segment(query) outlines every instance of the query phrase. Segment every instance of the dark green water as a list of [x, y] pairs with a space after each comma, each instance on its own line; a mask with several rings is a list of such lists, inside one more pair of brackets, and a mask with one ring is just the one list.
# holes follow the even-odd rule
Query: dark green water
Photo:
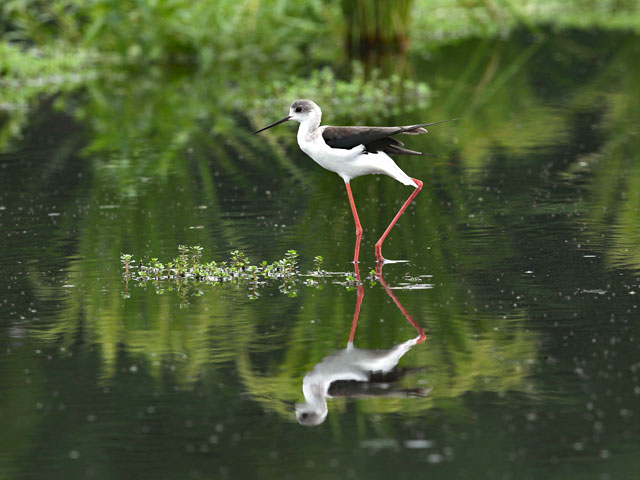
[[[198, 296], [123, 284], [119, 257], [122, 252], [168, 260], [176, 255], [178, 244], [203, 245], [205, 259], [226, 259], [230, 250], [241, 249], [253, 260], [275, 260], [292, 247], [300, 252], [302, 271], [311, 269], [314, 255], [323, 255], [326, 270], [349, 271], [355, 234], [342, 180], [322, 170], [297, 149], [293, 126], [283, 125], [258, 138], [248, 135], [258, 121], [236, 112], [233, 119], [208, 109], [207, 79], [147, 75], [94, 81], [79, 92], [44, 101], [28, 114], [22, 135], [9, 142], [0, 157], [0, 426], [0, 478], [136, 478], [151, 479], [248, 478], [629, 479], [640, 473], [640, 142], [640, 41], [626, 34], [573, 32], [544, 37], [465, 41], [410, 60], [414, 78], [433, 86], [431, 106], [397, 118], [370, 118], [370, 123], [410, 123], [460, 117], [458, 122], [433, 127], [430, 135], [406, 140], [409, 147], [439, 154], [438, 158], [399, 158], [402, 169], [426, 182], [423, 190], [386, 242], [384, 256], [409, 262], [386, 265], [382, 273], [391, 290], [365, 279], [355, 347], [385, 350], [417, 336], [402, 309], [426, 331], [427, 339], [401, 357], [395, 376], [373, 387], [343, 383], [329, 400], [326, 421], [310, 429], [297, 424], [293, 404], [303, 402], [302, 378], [331, 353], [346, 347], [358, 295], [331, 277], [315, 288], [299, 283], [295, 297], [281, 293], [276, 283], [262, 288], [258, 299], [249, 299], [247, 286], [200, 286]], [[373, 244], [410, 191], [389, 178], [364, 177], [351, 182], [365, 231], [360, 266], [365, 276], [374, 267]], [[325, 122], [332, 123], [331, 107], [325, 107]]]

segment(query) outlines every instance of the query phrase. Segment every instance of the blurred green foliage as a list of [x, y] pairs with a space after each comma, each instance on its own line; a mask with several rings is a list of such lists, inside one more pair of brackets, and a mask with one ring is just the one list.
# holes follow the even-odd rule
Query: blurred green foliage
[[[280, 90], [283, 82], [295, 86], [292, 77], [305, 79], [321, 65], [329, 63], [332, 71], [355, 85], [360, 81], [359, 73], [345, 74], [348, 56], [343, 45], [362, 35], [381, 39], [403, 37], [411, 38], [410, 50], [424, 53], [425, 43], [439, 42], [443, 39], [504, 35], [520, 24], [539, 32], [537, 25], [550, 23], [555, 27], [587, 26], [639, 29], [640, 0], [454, 0], [373, 2], [369, 1], [271, 0], [196, 2], [185, 0], [129, 0], [121, 2], [102, 0], [9, 0], [0, 5], [0, 84], [3, 88], [2, 109], [4, 116], [12, 117], [11, 111], [27, 109], [29, 99], [52, 92], [52, 85], [61, 89], [78, 84], [79, 77], [87, 74], [112, 75], [114, 63], [131, 70], [147, 71], [153, 64], [174, 70], [180, 66], [199, 70], [212, 79], [217, 89], [228, 92], [225, 96], [244, 99], [260, 97], [254, 86], [260, 82], [263, 91]], [[395, 58], [391, 66], [385, 69], [385, 74], [399, 74], [403, 81], [410, 77], [403, 62]], [[19, 129], [20, 121], [10, 119], [12, 135]], [[29, 78], [27, 89], [15, 88]]]
[[394, 74], [382, 78], [380, 70], [374, 70], [367, 75], [361, 63], [354, 63], [349, 80], [338, 79], [332, 69], [327, 67], [315, 71], [308, 77], [296, 77], [286, 81], [282, 80], [276, 81], [264, 88], [263, 96], [245, 105], [253, 108], [257, 114], [267, 115], [283, 109], [283, 99], [310, 98], [327, 110], [331, 112], [332, 122], [336, 123], [342, 120], [358, 123], [384, 112], [388, 116], [398, 115], [424, 109], [430, 105], [430, 89], [427, 83], [417, 81]]
[[129, 0], [118, 2], [103, 0], [7, 0], [1, 7], [0, 24], [3, 28], [3, 40], [41, 47], [54, 44], [61, 48], [81, 46], [98, 51], [105, 56], [116, 55], [131, 65], [158, 61], [196, 63], [209, 67], [219, 61], [268, 62], [289, 64], [334, 53], [342, 38], [400, 36], [408, 34], [416, 44], [411, 47], [419, 51], [422, 40], [439, 40], [445, 37], [463, 38], [471, 36], [504, 34], [518, 24], [535, 25], [550, 23], [560, 27], [566, 26], [639, 29], [638, 0], [489, 0], [373, 1], [269, 0], [198, 2], [183, 0]]
[[405, 50], [407, 45], [409, 28], [413, 11], [413, 0], [342, 0], [341, 5], [345, 20], [347, 46], [352, 51], [362, 53], [372, 49], [399, 51]]
[[[194, 2], [186, 0], [128, 0], [116, 3], [106, 0], [95, 0], [88, 2], [80, 0], [10, 0], [2, 5], [2, 22], [5, 27], [5, 39], [39, 46], [55, 42], [62, 46], [79, 44], [108, 57], [115, 55], [131, 66], [156, 62], [181, 63], [197, 63], [208, 69], [218, 62], [236, 60], [247, 63], [262, 62], [302, 62], [308, 54], [321, 44], [333, 27], [336, 9], [319, 0], [300, 2], [288, 0], [259, 0], [249, 1], [219, 0], [215, 2]], [[309, 43], [309, 37], [318, 41]]]
[[513, 29], [523, 25], [532, 31], [539, 33], [541, 26], [549, 25], [558, 30], [569, 28], [585, 28], [620, 29], [638, 32], [640, 28], [640, 2], [636, 0], [432, 0], [428, 1], [415, 1], [410, 32], [411, 48], [418, 49], [426, 43], [450, 41], [472, 37], [506, 37]]

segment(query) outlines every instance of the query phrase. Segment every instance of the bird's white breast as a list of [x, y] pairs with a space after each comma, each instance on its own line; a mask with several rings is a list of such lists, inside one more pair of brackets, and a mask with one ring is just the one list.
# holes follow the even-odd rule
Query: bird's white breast
[[332, 148], [325, 143], [322, 133], [325, 127], [321, 127], [311, 133], [301, 124], [297, 137], [298, 143], [302, 151], [303, 151], [322, 167], [326, 169], [337, 173], [344, 178], [347, 177], [353, 178], [364, 173], [358, 173], [357, 169], [354, 170], [356, 158], [362, 155], [363, 147], [360, 146], [353, 149], [344, 149]]

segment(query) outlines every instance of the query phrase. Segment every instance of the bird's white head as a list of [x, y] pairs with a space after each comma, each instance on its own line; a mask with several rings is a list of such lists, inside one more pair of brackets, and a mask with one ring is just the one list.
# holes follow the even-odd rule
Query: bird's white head
[[286, 121], [293, 120], [305, 125], [309, 128], [315, 129], [319, 126], [322, 113], [320, 108], [317, 104], [310, 100], [304, 99], [300, 99], [293, 102], [290, 107], [289, 115], [252, 133], [256, 134]]
[[310, 100], [305, 99], [301, 99], [293, 102], [290, 107], [289, 118], [300, 123], [309, 121], [313, 121], [319, 124], [322, 113], [320, 108], [317, 104]]

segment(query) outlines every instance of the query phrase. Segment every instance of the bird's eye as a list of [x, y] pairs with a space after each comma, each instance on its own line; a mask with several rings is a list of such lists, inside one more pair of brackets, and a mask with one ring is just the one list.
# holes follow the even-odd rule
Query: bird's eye
[[298, 113], [302, 112], [302, 107], [296, 107], [295, 112]]

